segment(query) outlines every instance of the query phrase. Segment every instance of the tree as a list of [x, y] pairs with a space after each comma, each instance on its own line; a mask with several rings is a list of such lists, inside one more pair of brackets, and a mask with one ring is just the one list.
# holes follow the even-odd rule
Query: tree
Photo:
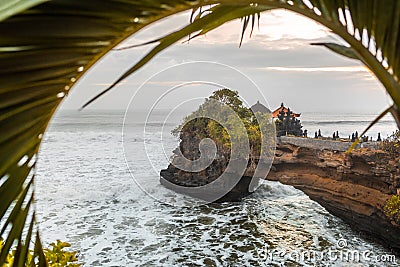
[[[265, 122], [270, 121], [270, 114], [254, 114], [249, 108], [245, 107], [239, 97], [238, 92], [224, 88], [216, 91], [195, 111], [184, 119], [183, 123], [171, 131], [175, 135], [180, 135], [180, 139], [183, 141], [185, 136], [190, 135], [193, 142], [199, 142], [204, 138], [210, 138], [216, 142], [218, 149], [226, 158], [230, 157], [231, 151], [235, 144], [238, 149], [236, 151], [236, 156], [244, 157], [248, 157], [248, 152], [243, 152], [246, 150], [243, 144], [249, 143], [251, 153], [258, 156], [260, 154], [263, 134], [262, 131], [266, 134], [268, 128]], [[199, 151], [196, 150], [195, 155], [199, 156]], [[263, 128], [259, 127], [262, 122]]]
[[[316, 43], [344, 56], [360, 61], [371, 70], [382, 84], [392, 99], [394, 104], [383, 112], [382, 115], [391, 112], [400, 127], [400, 49], [398, 49], [400, 40], [400, 0], [342, 0], [316, 0], [304, 1], [280, 0], [246, 1], [225, 0], [204, 2], [167, 0], [141, 1], [95, 0], [91, 1], [71, 0], [67, 1], [21, 0], [19, 1], [0, 1], [0, 80], [2, 86], [0, 90], [0, 183], [0, 217], [11, 230], [8, 234], [0, 258], [0, 265], [2, 265], [15, 240], [17, 244], [18, 263], [25, 262], [30, 239], [35, 237], [36, 251], [35, 257], [44, 263], [39, 235], [35, 233], [33, 210], [33, 187], [34, 175], [30, 175], [41, 141], [41, 137], [57, 107], [78, 79], [103, 56], [119, 43], [144, 27], [160, 19], [192, 8], [194, 15], [191, 23], [172, 33], [153, 41], [156, 45], [150, 52], [119, 78], [111, 86], [88, 102], [88, 104], [110, 90], [118, 83], [137, 70], [164, 49], [184, 38], [202, 35], [234, 19], [243, 18], [243, 35], [248, 25], [254, 25], [260, 12], [281, 8], [295, 12], [321, 23], [342, 38], [348, 45], [329, 43]], [[12, 207], [13, 212], [6, 218], [6, 211]], [[26, 234], [22, 234], [24, 224], [28, 228]], [[201, 5], [208, 5], [200, 10]]]
[[243, 103], [242, 102], [239, 98], [238, 92], [225, 88], [213, 92], [212, 96], [210, 96], [210, 99], [214, 99], [225, 105], [229, 106], [230, 107], [235, 111], [237, 112], [240, 108], [242, 108]]
[[213, 94], [210, 98], [218, 101], [228, 106], [234, 110], [242, 119], [251, 119], [251, 111], [247, 108], [243, 106], [243, 102], [240, 99], [237, 91], [229, 90], [231, 89], [224, 88], [213, 92]]

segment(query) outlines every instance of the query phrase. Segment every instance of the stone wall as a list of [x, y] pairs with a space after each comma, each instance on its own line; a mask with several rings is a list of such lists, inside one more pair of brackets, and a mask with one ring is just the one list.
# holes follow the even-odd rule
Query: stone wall
[[[348, 150], [352, 143], [347, 141], [334, 140], [318, 139], [311, 138], [295, 137], [284, 136], [276, 138], [278, 143], [287, 144], [291, 144], [296, 146], [301, 147], [320, 150], [330, 150], [344, 152]], [[378, 142], [365, 142], [360, 144], [355, 147], [358, 148], [362, 147], [365, 148], [378, 148]]]

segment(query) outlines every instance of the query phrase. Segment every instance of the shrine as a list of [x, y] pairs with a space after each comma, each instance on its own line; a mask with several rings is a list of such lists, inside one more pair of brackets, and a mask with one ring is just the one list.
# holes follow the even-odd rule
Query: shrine
[[276, 126], [276, 133], [278, 137], [281, 136], [291, 135], [296, 136], [307, 136], [307, 130], [302, 131], [302, 126], [299, 118], [301, 114], [300, 113], [296, 113], [290, 110], [290, 108], [284, 106], [284, 103], [281, 103], [281, 106], [272, 112], [265, 106], [258, 101], [250, 109], [254, 112], [260, 112], [264, 114], [270, 113], [275, 122]]

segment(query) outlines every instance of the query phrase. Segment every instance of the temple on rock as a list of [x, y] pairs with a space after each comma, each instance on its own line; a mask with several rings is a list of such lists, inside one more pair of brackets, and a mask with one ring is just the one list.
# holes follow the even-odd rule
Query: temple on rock
[[307, 136], [307, 130], [302, 131], [302, 126], [299, 118], [301, 114], [292, 112], [289, 108], [284, 106], [284, 103], [281, 103], [281, 106], [272, 112], [265, 106], [258, 101], [250, 109], [254, 112], [252, 113], [260, 112], [263, 114], [270, 113], [272, 117], [275, 121], [276, 127], [276, 133], [278, 137], [281, 136], [291, 135], [296, 136]]
[[281, 112], [287, 113], [289, 111], [291, 115], [291, 116], [296, 117], [294, 118], [300, 117], [301, 114], [299, 113], [295, 113], [290, 111], [290, 108], [285, 107], [283, 102], [282, 104], [281, 102], [281, 106], [272, 112], [272, 117], [275, 118], [279, 118], [279, 115], [283, 113]]

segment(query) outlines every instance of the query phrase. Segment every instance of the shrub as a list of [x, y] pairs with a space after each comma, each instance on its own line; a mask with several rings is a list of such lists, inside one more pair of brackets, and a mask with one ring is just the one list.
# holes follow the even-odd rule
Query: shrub
[[[44, 253], [49, 267], [78, 267], [82, 265], [81, 263], [78, 263], [77, 255], [78, 251], [67, 251], [64, 249], [71, 246], [69, 243], [58, 240], [56, 243], [52, 243], [49, 245], [53, 248], [48, 248], [44, 249]], [[2, 267], [8, 267], [13, 265], [15, 250], [7, 255], [6, 263]], [[28, 266], [38, 266], [35, 264], [32, 265], [33, 256], [33, 252], [34, 251], [30, 250], [28, 255], [28, 259], [25, 265]], [[0, 239], [0, 253], [4, 243], [3, 239]]]
[[266, 140], [268, 136], [273, 136], [274, 128], [270, 114], [263, 114], [258, 111], [255, 115], [249, 108], [245, 107], [243, 103], [240, 99], [237, 91], [233, 91], [229, 89], [222, 89], [216, 91], [195, 111], [184, 119], [183, 123], [176, 128], [172, 130], [172, 135], [179, 136], [183, 141], [184, 137], [190, 136], [192, 140], [200, 140], [207, 137], [215, 141], [218, 151], [228, 158], [232, 149], [236, 148], [234, 153], [236, 156], [245, 157], [249, 155], [243, 154], [246, 150], [245, 144], [248, 142], [251, 155], [257, 156], [268, 153], [269, 146], [262, 148], [262, 141], [275, 141], [273, 140]]
[[394, 133], [387, 138], [382, 141], [380, 145], [380, 148], [385, 151], [392, 155], [392, 156], [396, 157], [400, 156], [400, 131], [398, 130], [397, 129]]
[[391, 198], [386, 201], [384, 208], [384, 212], [387, 217], [392, 220], [398, 224], [400, 224], [400, 195], [393, 195]]
[[51, 249], [47, 248], [44, 250], [47, 262], [48, 262], [50, 267], [65, 267], [63, 266], [72, 267], [78, 267], [82, 265], [81, 263], [77, 263], [78, 259], [77, 258], [77, 251], [67, 251], [63, 249], [67, 248], [72, 246], [69, 243], [60, 241], [59, 239], [56, 243], [51, 243], [50, 246], [52, 247]]

